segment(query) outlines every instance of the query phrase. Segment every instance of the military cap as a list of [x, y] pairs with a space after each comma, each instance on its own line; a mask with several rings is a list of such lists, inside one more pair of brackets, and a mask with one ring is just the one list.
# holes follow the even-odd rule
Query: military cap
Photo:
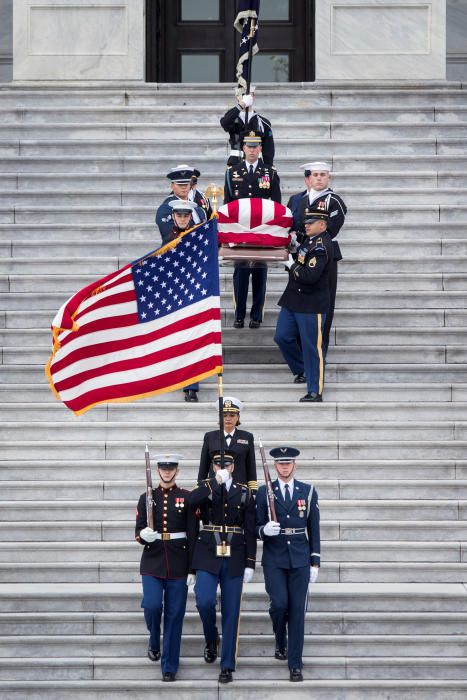
[[304, 164], [300, 166], [305, 172], [305, 177], [312, 173], [310, 172], [317, 171], [322, 171], [331, 172], [331, 166], [327, 162], [323, 161], [313, 161]]
[[250, 131], [248, 132], [244, 132], [242, 136], [242, 140], [243, 144], [250, 146], [255, 147], [262, 144], [262, 139], [261, 135], [254, 131]]
[[269, 453], [273, 458], [277, 462], [288, 462], [295, 459], [300, 453], [298, 449], [291, 447], [284, 446], [282, 447], [273, 448]]
[[329, 215], [326, 205], [325, 201], [319, 201], [316, 206], [312, 207], [307, 207], [304, 212], [303, 219], [303, 223], [311, 223], [317, 220], [322, 220], [326, 222], [328, 221]]
[[159, 454], [154, 457], [158, 467], [176, 469], [180, 461], [183, 457], [178, 454], [169, 453], [164, 454]]
[[193, 211], [198, 207], [194, 202], [186, 200], [181, 200], [177, 199], [169, 202], [168, 204], [174, 212], [172, 213], [177, 213], [181, 214], [183, 213], [187, 213], [191, 215]]
[[[217, 450], [211, 453], [211, 459], [212, 463], [218, 466], [222, 465], [221, 453]], [[234, 464], [234, 456], [228, 452], [224, 452], [224, 467], [229, 466]]]
[[223, 409], [224, 413], [226, 412], [239, 413], [243, 409], [243, 405], [241, 401], [235, 397], [231, 396], [227, 396], [223, 398]]
[[194, 173], [194, 169], [190, 165], [184, 164], [180, 164], [171, 169], [167, 174], [166, 177], [170, 180], [175, 183], [183, 184], [190, 183], [192, 177]]

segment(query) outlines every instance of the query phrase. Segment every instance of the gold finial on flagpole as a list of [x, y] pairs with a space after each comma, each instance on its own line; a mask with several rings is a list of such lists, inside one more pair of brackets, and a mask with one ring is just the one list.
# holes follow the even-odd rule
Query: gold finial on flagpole
[[205, 191], [205, 195], [211, 200], [213, 212], [215, 214], [217, 214], [218, 206], [218, 197], [224, 197], [224, 188], [215, 184], [216, 183], [210, 183]]

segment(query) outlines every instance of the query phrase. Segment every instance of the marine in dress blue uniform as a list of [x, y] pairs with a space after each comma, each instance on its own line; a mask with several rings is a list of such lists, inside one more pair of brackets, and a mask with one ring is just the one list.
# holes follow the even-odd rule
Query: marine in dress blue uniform
[[[160, 479], [159, 486], [153, 490], [153, 501], [154, 531], [147, 526], [146, 492], [139, 497], [136, 516], [135, 539], [144, 547], [141, 559], [140, 570], [142, 579], [143, 597], [141, 604], [149, 634], [148, 656], [152, 662], [161, 659], [162, 681], [174, 681], [178, 670], [183, 620], [185, 614], [187, 594], [187, 577], [191, 570], [191, 561], [199, 523], [190, 504], [190, 492], [177, 486], [175, 482], [180, 457], [176, 455], [161, 455], [156, 458]], [[161, 621], [164, 613], [164, 630], [162, 656], [160, 648]]]
[[[246, 159], [237, 165], [231, 166], [226, 170], [224, 193], [224, 203], [228, 203], [236, 199], [251, 198], [271, 199], [281, 203], [280, 179], [274, 166], [266, 165], [261, 157], [261, 137], [253, 131], [244, 135], [243, 140], [243, 149]], [[262, 321], [265, 301], [267, 277], [267, 264], [262, 262], [254, 262], [250, 264], [236, 263], [233, 278], [235, 313], [234, 328], [243, 328], [246, 310], [250, 273], [252, 278], [252, 288], [253, 300], [250, 315], [249, 328], [259, 328]]]
[[295, 378], [295, 383], [307, 383], [307, 394], [299, 400], [305, 402], [321, 402], [324, 385], [324, 356], [322, 344], [322, 337], [326, 315], [329, 309], [330, 301], [328, 272], [330, 260], [333, 254], [332, 240], [326, 230], [328, 214], [323, 205], [315, 209], [306, 211], [305, 218], [306, 238], [298, 249], [295, 260], [289, 255], [289, 282], [278, 303], [281, 308], [278, 318], [274, 340], [278, 344], [283, 356]]
[[[273, 165], [275, 150], [273, 133], [270, 120], [259, 114], [253, 110], [254, 90], [251, 90], [251, 94], [243, 96], [239, 104], [227, 111], [220, 121], [222, 128], [229, 134], [230, 151], [227, 166], [239, 164], [243, 158], [242, 143], [242, 136], [247, 131], [255, 131], [261, 138], [263, 159], [266, 165]], [[248, 120], [246, 124], [246, 105], [249, 109], [248, 114]]]
[[[224, 445], [224, 450], [232, 454], [234, 458], [234, 466], [233, 477], [237, 482], [244, 483], [255, 493], [257, 489], [257, 473], [253, 433], [237, 428], [240, 424], [240, 413], [244, 404], [234, 396], [224, 396], [223, 401]], [[218, 428], [217, 430], [207, 432], [204, 436], [197, 481], [199, 482], [213, 475], [211, 455], [220, 451], [220, 433]]]
[[297, 234], [299, 243], [303, 241], [305, 235], [303, 218], [306, 209], [316, 208], [324, 203], [328, 212], [327, 231], [333, 241], [333, 255], [330, 259], [328, 273], [330, 293], [330, 306], [326, 318], [323, 334], [323, 350], [325, 356], [329, 345], [329, 337], [334, 314], [337, 287], [338, 269], [338, 262], [343, 258], [337, 238], [338, 234], [344, 223], [347, 210], [345, 203], [342, 198], [329, 187], [330, 173], [330, 164], [320, 161], [303, 164], [305, 181], [308, 187], [317, 173], [325, 175], [319, 186], [323, 185], [321, 189], [307, 189], [291, 197], [287, 206], [292, 212], [294, 220], [294, 229]]
[[277, 522], [271, 521], [265, 485], [259, 488], [256, 499], [256, 513], [257, 535], [263, 542], [262, 563], [266, 589], [270, 599], [270, 615], [276, 642], [274, 657], [279, 660], [288, 659], [290, 681], [303, 681], [302, 668], [303, 664], [304, 626], [309, 584], [317, 581], [320, 563], [320, 536], [318, 494], [314, 487], [294, 478], [296, 465], [295, 460], [300, 451], [291, 447], [278, 447], [270, 451], [279, 478], [272, 483]]
[[256, 547], [255, 520], [255, 504], [253, 494], [247, 486], [231, 479], [234, 464], [233, 455], [225, 452], [223, 466], [220, 453], [212, 455], [213, 468], [217, 476], [200, 482], [191, 494], [191, 501], [194, 507], [199, 507], [203, 526], [199, 533], [195, 546], [192, 565], [196, 572], [195, 596], [197, 608], [201, 617], [206, 644], [203, 657], [207, 663], [213, 663], [217, 657], [219, 637], [216, 622], [216, 592], [219, 584], [221, 592], [222, 642], [219, 682], [227, 683], [232, 681], [232, 673], [236, 668], [240, 607], [243, 583], [249, 583], [252, 579], [255, 567]]
[[[181, 164], [171, 169], [166, 176], [171, 182], [172, 193], [166, 197], [157, 210], [155, 220], [160, 232], [163, 245], [173, 239], [173, 224], [172, 211], [168, 203], [178, 199], [188, 200], [191, 187], [191, 179], [194, 173], [194, 169], [190, 166], [185, 164]], [[206, 219], [206, 210], [201, 206], [197, 205], [196, 209], [193, 212], [193, 221], [195, 225]]]

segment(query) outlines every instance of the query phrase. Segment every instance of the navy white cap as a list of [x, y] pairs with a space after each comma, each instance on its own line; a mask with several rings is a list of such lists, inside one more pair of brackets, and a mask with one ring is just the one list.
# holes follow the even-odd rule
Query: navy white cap
[[194, 168], [187, 164], [180, 164], [171, 169], [167, 174], [166, 177], [173, 182], [181, 184], [191, 183], [191, 179], [194, 174]]
[[231, 396], [224, 396], [223, 399], [223, 409], [224, 413], [229, 412], [239, 413], [243, 408], [243, 404], [240, 400], [235, 397]]
[[191, 214], [198, 207], [193, 201], [176, 199], [169, 202], [168, 205], [170, 206], [174, 213], [187, 213]]
[[301, 167], [305, 172], [322, 171], [330, 172], [331, 168], [330, 164], [324, 161], [314, 161], [303, 164]]
[[183, 458], [181, 454], [168, 453], [163, 454], [158, 454], [154, 456], [156, 462], [158, 467], [167, 467], [175, 469]]
[[273, 448], [269, 453], [273, 458], [275, 462], [289, 462], [297, 457], [301, 452], [297, 449], [292, 447], [284, 446], [280, 446], [282, 447]]

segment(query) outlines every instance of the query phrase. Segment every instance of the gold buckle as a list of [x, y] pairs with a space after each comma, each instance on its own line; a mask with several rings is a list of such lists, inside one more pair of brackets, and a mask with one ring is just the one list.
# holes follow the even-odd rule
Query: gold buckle
[[161, 533], [161, 539], [164, 540], [170, 540], [170, 533]]
[[230, 557], [231, 555], [231, 550], [230, 546], [226, 542], [222, 542], [221, 544], [216, 546], [216, 556], [221, 557]]

